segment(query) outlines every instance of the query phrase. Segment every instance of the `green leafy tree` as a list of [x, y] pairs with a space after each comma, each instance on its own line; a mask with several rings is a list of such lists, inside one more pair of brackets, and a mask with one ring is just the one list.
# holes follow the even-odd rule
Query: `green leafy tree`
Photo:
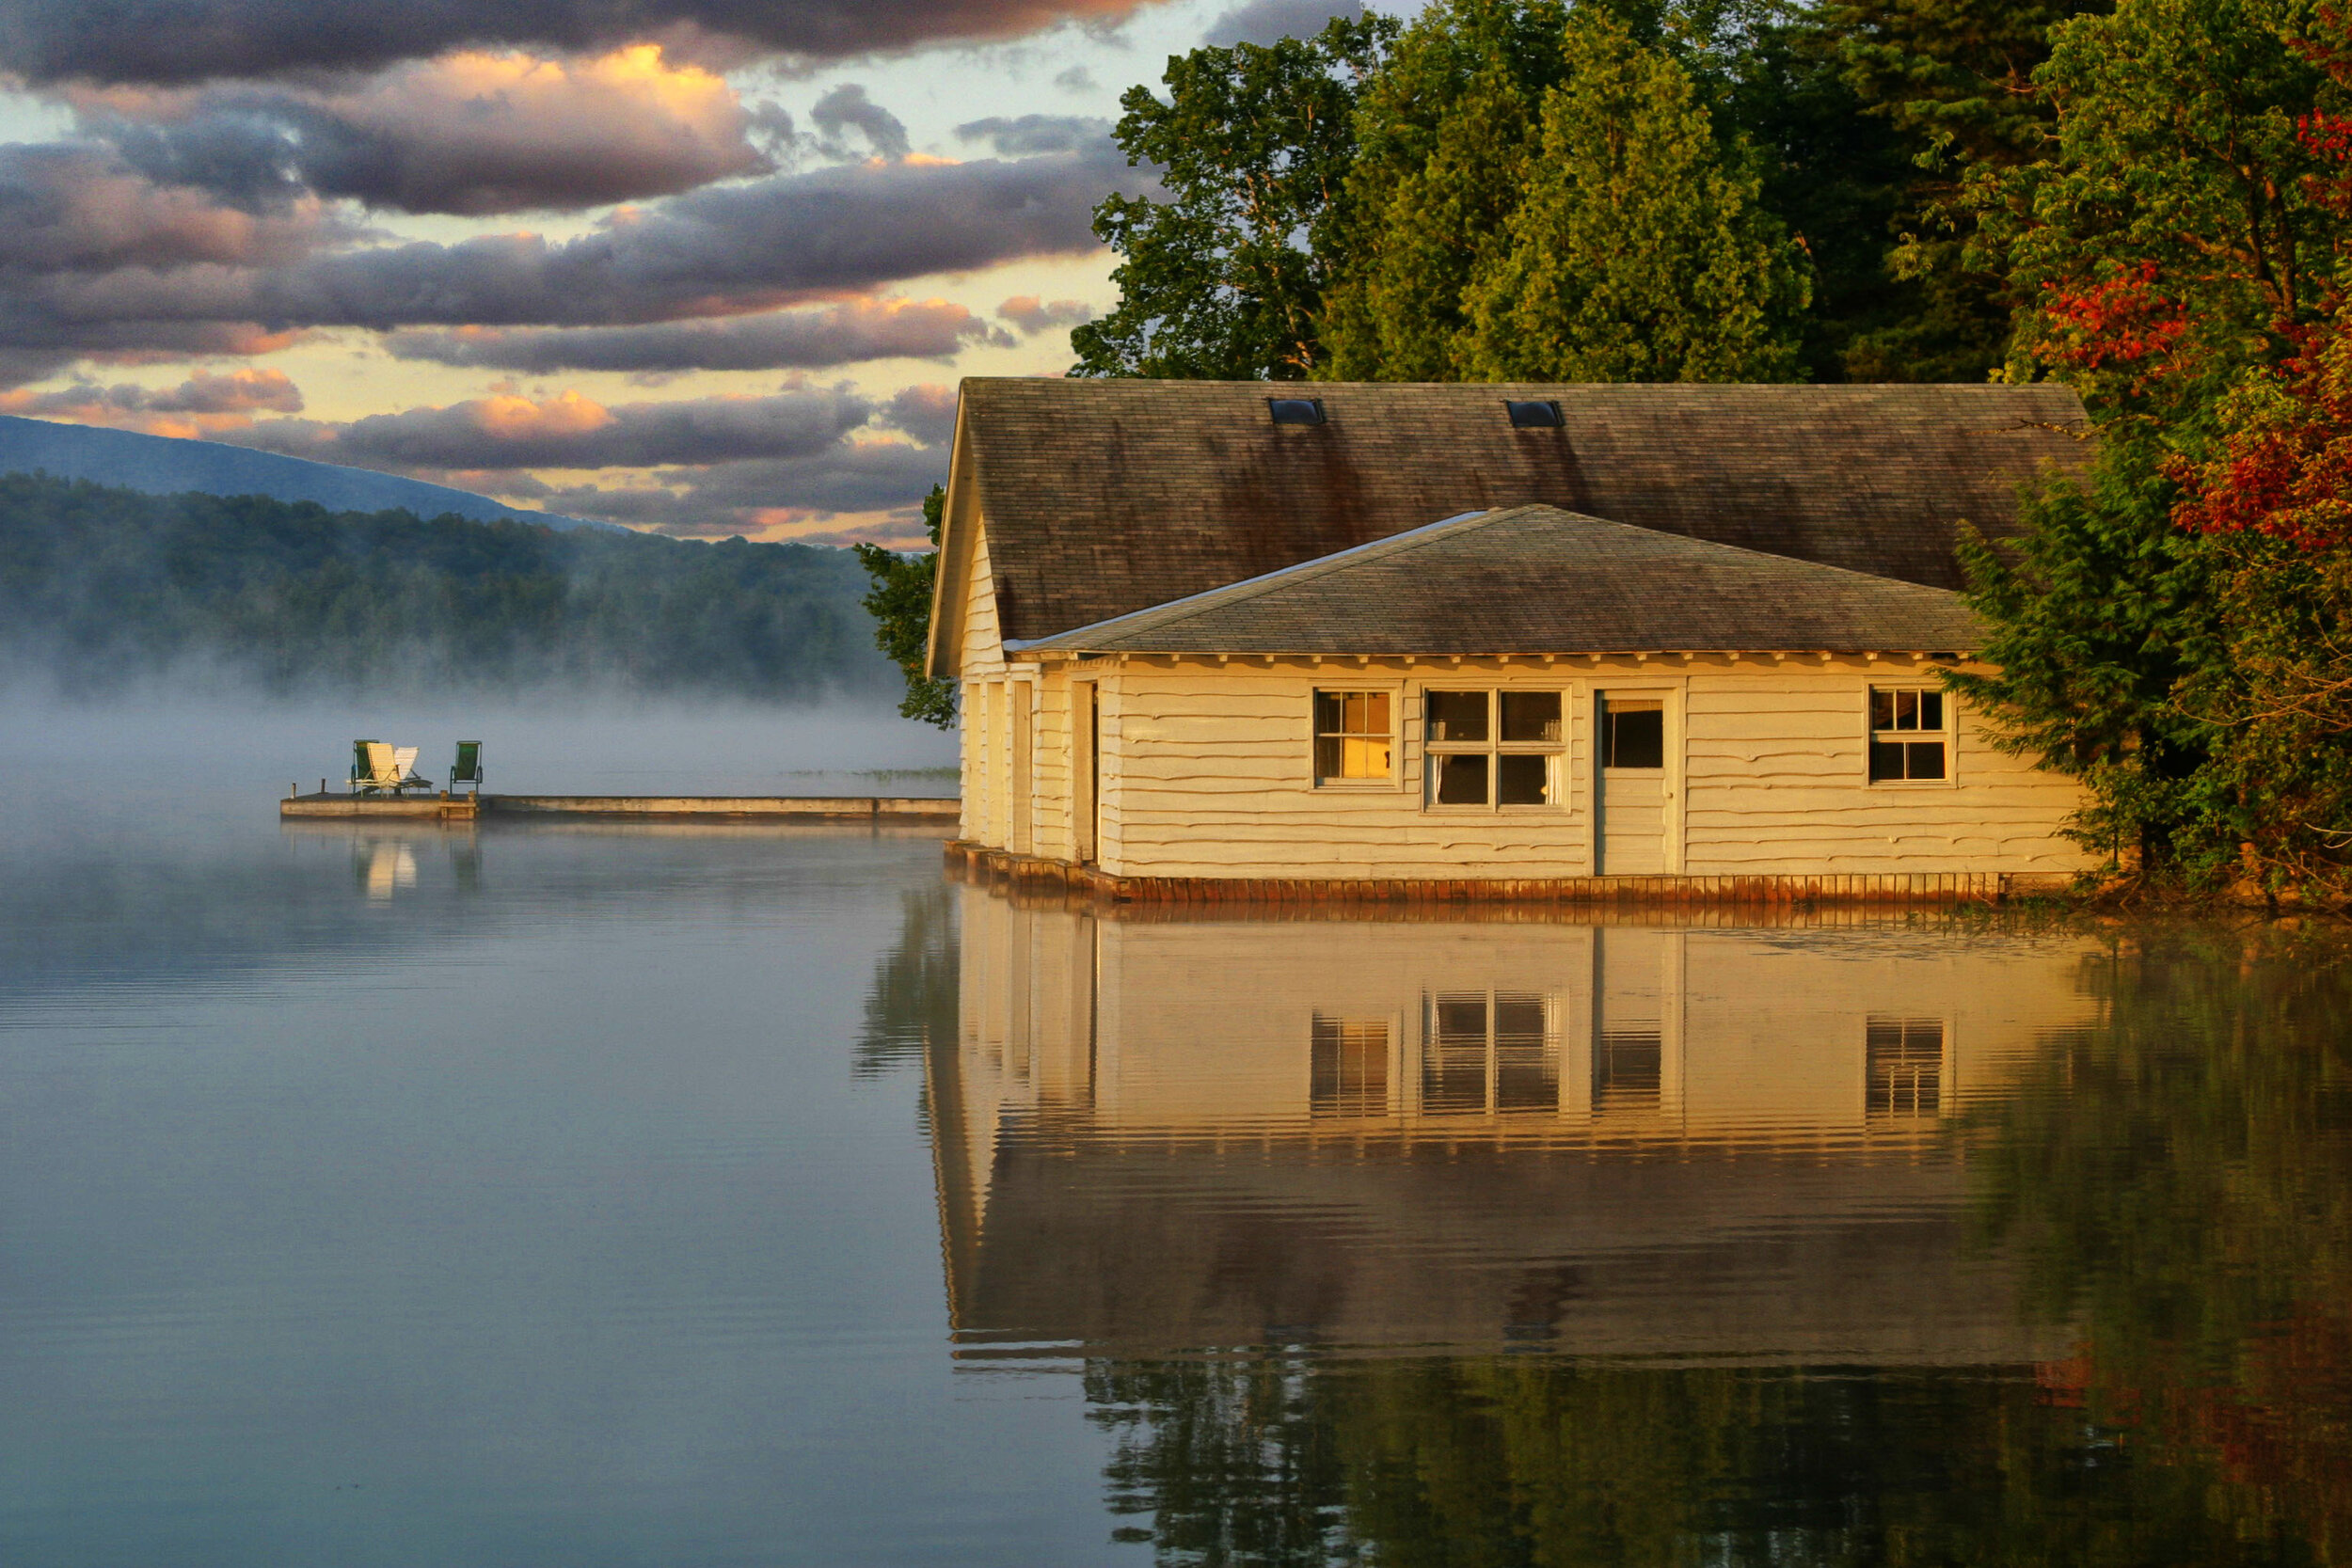
[[953, 729], [957, 720], [955, 681], [930, 677], [926, 673], [931, 612], [945, 502], [945, 488], [935, 485], [923, 500], [922, 511], [932, 550], [906, 555], [866, 542], [851, 546], [873, 584], [860, 603], [874, 620], [876, 646], [902, 672], [906, 690], [898, 711], [905, 717]]
[[1809, 299], [1809, 269], [1779, 220], [1761, 206], [1761, 175], [1744, 141], [1719, 137], [1690, 73], [1663, 51], [1640, 45], [1618, 23], [1581, 11], [1566, 28], [1566, 80], [1545, 100], [1540, 154], [1533, 161], [1524, 197], [1462, 298], [1471, 327], [1456, 353], [1461, 371], [1475, 380], [1768, 381], [1789, 379], [1798, 369], [1795, 321]]
[[1366, 86], [1356, 119], [1361, 146], [1329, 234], [1344, 259], [1328, 292], [1323, 333], [1327, 353], [1316, 373], [1337, 380], [1451, 380], [1458, 377], [1457, 348], [1470, 324], [1462, 302], [1476, 267], [1523, 198], [1526, 166], [1534, 150], [1543, 97], [1565, 74], [1565, 8], [1556, 0], [1441, 0], [1424, 9]]
[[1334, 20], [1314, 39], [1199, 49], [1168, 61], [1165, 99], [1141, 85], [1125, 93], [1115, 136], [1132, 164], [1156, 166], [1168, 200], [1114, 196], [1096, 208], [1095, 232], [1122, 257], [1113, 276], [1122, 294], [1117, 309], [1072, 332], [1077, 375], [1293, 380], [1311, 374], [1321, 359], [1317, 321], [1337, 252], [1326, 237], [1332, 204], [1356, 153], [1352, 114], [1359, 82], [1376, 64], [1397, 24], [1377, 15]]
[[2193, 426], [2198, 414], [2249, 365], [2276, 362], [2326, 307], [2344, 225], [2313, 184], [2328, 167], [2297, 129], [2303, 117], [2339, 105], [2344, 95], [2313, 60], [2293, 0], [2136, 0], [2111, 15], [2080, 17], [2055, 30], [2052, 55], [2034, 79], [2057, 111], [2045, 155], [2011, 167], [1980, 166], [1969, 193], [1983, 226], [1979, 253], [2001, 261], [2026, 309], [2010, 366], [2016, 376], [2053, 367], [2107, 407]]

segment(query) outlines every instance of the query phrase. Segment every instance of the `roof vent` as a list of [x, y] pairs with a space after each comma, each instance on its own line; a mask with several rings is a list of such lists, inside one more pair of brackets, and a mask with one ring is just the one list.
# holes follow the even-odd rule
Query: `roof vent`
[[1320, 425], [1326, 422], [1325, 409], [1320, 400], [1309, 399], [1273, 398], [1267, 400], [1272, 421], [1276, 424]]
[[1527, 401], [1506, 400], [1506, 407], [1511, 424], [1519, 429], [1562, 428], [1565, 422], [1560, 404], [1553, 401]]

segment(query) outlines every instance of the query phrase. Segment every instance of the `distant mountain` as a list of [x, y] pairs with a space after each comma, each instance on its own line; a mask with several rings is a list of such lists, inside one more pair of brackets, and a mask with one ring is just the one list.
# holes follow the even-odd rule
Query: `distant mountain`
[[196, 491], [219, 496], [258, 495], [287, 501], [312, 501], [333, 512], [375, 513], [398, 509], [427, 518], [451, 514], [480, 522], [504, 517], [563, 529], [614, 530], [614, 525], [516, 508], [460, 489], [356, 468], [260, 451], [217, 442], [164, 436], [0, 415], [0, 473], [43, 470], [56, 477], [85, 480], [157, 496]]

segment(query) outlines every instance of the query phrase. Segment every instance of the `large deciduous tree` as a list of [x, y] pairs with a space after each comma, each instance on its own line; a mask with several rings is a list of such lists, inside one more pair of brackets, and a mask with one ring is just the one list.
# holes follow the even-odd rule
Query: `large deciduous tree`
[[1142, 85], [1126, 92], [1115, 135], [1131, 163], [1156, 166], [1167, 199], [1114, 196], [1096, 209], [1095, 232], [1123, 258], [1113, 275], [1122, 295], [1117, 309], [1072, 333], [1078, 375], [1281, 380], [1304, 378], [1322, 361], [1317, 323], [1338, 249], [1327, 238], [1333, 201], [1356, 156], [1352, 110], [1359, 83], [1377, 62], [1397, 24], [1377, 15], [1334, 20], [1314, 39], [1199, 49], [1168, 61], [1165, 99]]

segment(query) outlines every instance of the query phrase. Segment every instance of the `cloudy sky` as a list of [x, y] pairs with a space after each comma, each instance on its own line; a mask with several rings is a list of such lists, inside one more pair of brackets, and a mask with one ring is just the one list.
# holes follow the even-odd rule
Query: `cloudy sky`
[[0, 413], [199, 436], [448, 483], [526, 505], [684, 535], [912, 542], [914, 503], [946, 469], [945, 442], [959, 375], [1061, 373], [1070, 327], [1111, 305], [1110, 258], [1090, 236], [1089, 211], [1109, 191], [1150, 188], [1107, 139], [1120, 93], [1193, 45], [1313, 31], [1344, 0], [0, 0]]

